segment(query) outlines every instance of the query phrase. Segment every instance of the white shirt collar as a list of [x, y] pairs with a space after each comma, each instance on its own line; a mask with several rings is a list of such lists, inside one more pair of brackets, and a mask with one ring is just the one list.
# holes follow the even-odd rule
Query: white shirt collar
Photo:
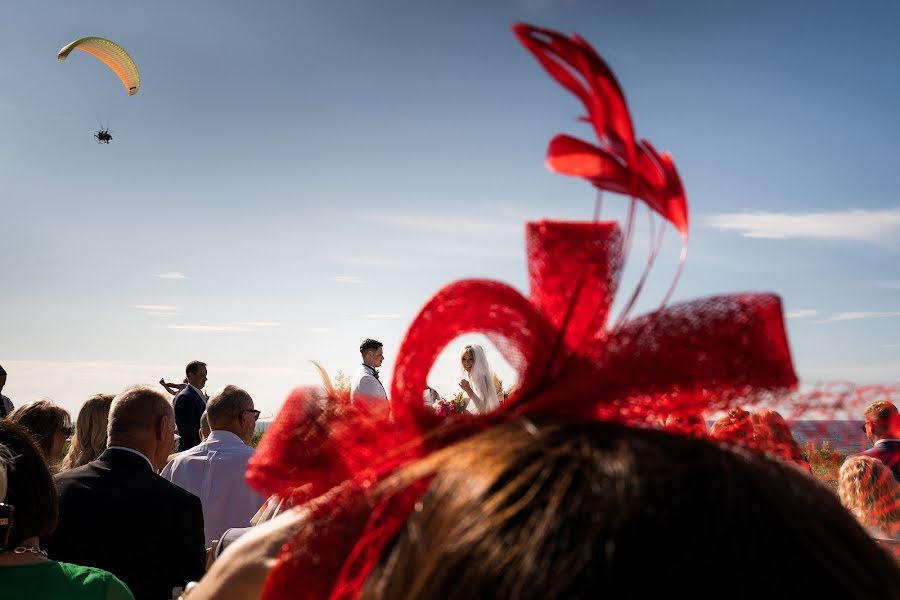
[[147, 456], [140, 452], [132, 448], [119, 446], [108, 446], [107, 449], [112, 450], [121, 450], [133, 453], [143, 458], [148, 464], [153, 472], [157, 472], [157, 470]]
[[212, 430], [210, 434], [206, 439], [204, 443], [213, 442], [217, 442], [222, 444], [233, 445], [247, 446], [240, 437], [230, 431], [222, 430]]
[[880, 444], [881, 443], [896, 442], [900, 442], [900, 439], [896, 438], [881, 438], [876, 441], [874, 445]]
[[204, 393], [199, 389], [191, 384], [187, 385], [194, 390], [200, 397], [201, 399], [206, 400], [206, 397]]

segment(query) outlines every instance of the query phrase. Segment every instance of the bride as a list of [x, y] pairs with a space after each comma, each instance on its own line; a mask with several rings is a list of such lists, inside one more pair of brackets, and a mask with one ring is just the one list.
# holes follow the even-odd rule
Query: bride
[[485, 352], [481, 345], [474, 344], [463, 346], [460, 354], [459, 371], [460, 380], [459, 385], [466, 394], [470, 400], [467, 406], [467, 412], [486, 413], [499, 407], [499, 400], [493, 380], [492, 373], [487, 361]]

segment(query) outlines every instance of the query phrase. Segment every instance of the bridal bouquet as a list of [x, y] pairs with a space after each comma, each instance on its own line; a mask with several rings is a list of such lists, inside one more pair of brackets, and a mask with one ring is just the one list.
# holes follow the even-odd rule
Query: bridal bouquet
[[439, 416], [446, 416], [465, 412], [468, 400], [461, 392], [455, 396], [449, 399], [441, 398], [436, 401], [433, 407], [435, 412]]

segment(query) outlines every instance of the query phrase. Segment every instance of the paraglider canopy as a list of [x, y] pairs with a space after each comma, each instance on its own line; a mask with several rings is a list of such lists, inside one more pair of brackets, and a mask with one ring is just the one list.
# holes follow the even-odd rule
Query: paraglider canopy
[[107, 39], [99, 37], [86, 37], [73, 41], [60, 49], [57, 59], [64, 62], [72, 50], [81, 50], [94, 56], [103, 62], [119, 77], [129, 96], [136, 94], [140, 86], [140, 76], [137, 68], [131, 57], [121, 46]]

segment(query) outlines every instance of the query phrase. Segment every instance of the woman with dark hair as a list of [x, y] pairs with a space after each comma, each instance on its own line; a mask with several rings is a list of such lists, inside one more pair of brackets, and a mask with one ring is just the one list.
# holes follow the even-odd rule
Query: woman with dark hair
[[25, 428], [7, 420], [0, 420], [0, 444], [7, 447], [12, 457], [7, 467], [7, 491], [3, 503], [13, 507], [8, 537], [0, 549], [0, 600], [28, 598], [61, 598], [76, 600], [134, 600], [126, 585], [111, 574], [103, 570], [50, 560], [39, 544], [39, 537], [51, 534], [56, 527], [58, 515], [58, 503], [56, 489], [41, 451]]
[[107, 446], [107, 432], [108, 416], [114, 395], [110, 394], [96, 394], [88, 399], [82, 406], [78, 415], [73, 438], [68, 451], [60, 466], [60, 470], [66, 470], [78, 467], [88, 463], [100, 456]]
[[[658, 594], [694, 597], [717, 597], [735, 592], [735, 578], [746, 572], [754, 576], [740, 578], [740, 597], [900, 597], [900, 572], [891, 558], [881, 550], [831, 493], [793, 467], [740, 449], [724, 448], [707, 440], [607, 423], [548, 418], [541, 420], [516, 420], [494, 427], [403, 468], [368, 497], [372, 505], [421, 482], [429, 482], [416, 507], [366, 579], [360, 598], [531, 598], [646, 597]], [[306, 507], [281, 516], [238, 540], [217, 562], [189, 598], [257, 598], [275, 558], [289, 538], [294, 549], [318, 547], [324, 526], [339, 534], [345, 525], [308, 518], [313, 509]]]
[[65, 442], [71, 434], [71, 417], [66, 410], [47, 399], [40, 399], [21, 405], [6, 418], [23, 426], [29, 431], [39, 446], [48, 464], [52, 467], [58, 465], [64, 456]]

